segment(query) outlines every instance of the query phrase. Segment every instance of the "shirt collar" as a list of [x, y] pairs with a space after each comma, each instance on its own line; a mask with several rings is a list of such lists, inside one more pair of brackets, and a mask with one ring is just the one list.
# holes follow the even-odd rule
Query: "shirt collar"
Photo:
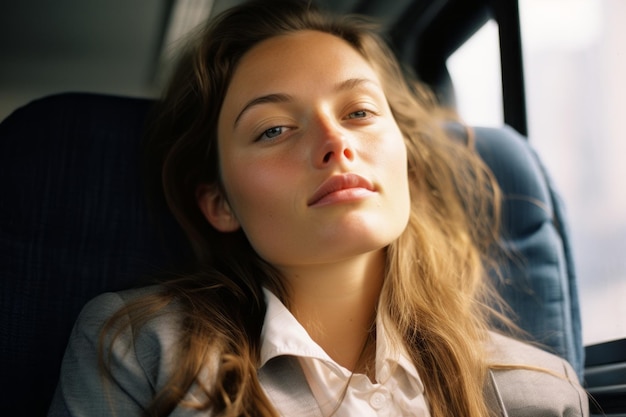
[[270, 291], [263, 287], [267, 308], [261, 335], [260, 367], [261, 367], [271, 359], [276, 357], [285, 355], [316, 358], [326, 361], [333, 361], [318, 344], [314, 342], [307, 332], [280, 300]]
[[[333, 365], [333, 367], [339, 367], [321, 347], [312, 339], [304, 328], [278, 298], [269, 289], [263, 288], [266, 301], [267, 308], [261, 335], [260, 367], [275, 357], [285, 355], [318, 359]], [[419, 392], [424, 392], [424, 387], [415, 367], [402, 344], [397, 342], [399, 338], [393, 337], [393, 333], [387, 329], [380, 314], [378, 314], [376, 320], [377, 343], [376, 348], [376, 374], [379, 381], [389, 378], [399, 367], [406, 373], [411, 384]]]
[[376, 330], [377, 334], [376, 341], [376, 371], [377, 379], [380, 381], [390, 378], [393, 373], [400, 367], [407, 375], [411, 385], [419, 392], [424, 392], [424, 387], [416, 368], [411, 359], [404, 345], [400, 342], [400, 338], [392, 331], [390, 326], [385, 326], [382, 315], [379, 313], [376, 319]]

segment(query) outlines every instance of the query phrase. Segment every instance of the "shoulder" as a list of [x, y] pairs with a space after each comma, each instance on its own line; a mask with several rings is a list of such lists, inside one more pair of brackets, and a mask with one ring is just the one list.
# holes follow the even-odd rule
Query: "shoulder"
[[577, 378], [576, 374], [570, 364], [563, 359], [546, 351], [522, 342], [492, 332], [487, 348], [489, 365], [493, 370], [498, 389], [509, 414], [513, 416], [531, 416], [540, 414], [544, 416], [588, 416], [588, 399]]
[[[149, 302], [152, 297], [157, 297], [162, 290], [158, 285], [143, 288], [117, 292], [104, 293], [94, 298], [85, 305], [76, 321], [66, 354], [65, 363], [66, 368], [74, 365], [77, 372], [82, 372], [86, 367], [97, 368], [98, 353], [102, 347], [112, 376], [120, 380], [135, 381], [143, 380], [153, 387], [159, 387], [166, 381], [173, 367], [180, 337], [180, 328], [181, 314], [175, 302], [157, 310], [150, 307]], [[91, 361], [85, 364], [87, 358]]]
[[[162, 302], [168, 298], [159, 297], [164, 288], [156, 286], [140, 289], [99, 295], [85, 305], [76, 322], [64, 356], [59, 383], [48, 415], [75, 416], [144, 415], [147, 406], [153, 401], [155, 393], [164, 388], [169, 381], [180, 357], [179, 352], [182, 333], [182, 312], [178, 302]], [[177, 408], [172, 415], [189, 415], [188, 409]]]
[[179, 307], [175, 302], [166, 304], [159, 309], [157, 300], [163, 288], [159, 286], [150, 286], [141, 288], [117, 292], [110, 292], [101, 294], [89, 301], [83, 308], [75, 324], [75, 332], [82, 332], [93, 337], [98, 336], [103, 332], [105, 336], [109, 333], [125, 336], [133, 336], [135, 341], [157, 336], [172, 333], [178, 328], [181, 315]]
[[523, 365], [540, 367], [559, 374], [559, 375], [576, 378], [575, 374], [569, 372], [571, 368], [567, 362], [561, 358], [557, 356], [539, 348], [512, 338], [491, 332], [489, 342], [487, 348], [490, 362], [505, 365]]

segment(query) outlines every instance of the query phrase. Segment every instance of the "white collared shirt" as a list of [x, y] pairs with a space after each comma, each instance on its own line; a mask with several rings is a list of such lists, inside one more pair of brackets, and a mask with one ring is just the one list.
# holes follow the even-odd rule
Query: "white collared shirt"
[[[372, 383], [366, 375], [354, 374], [350, 380], [352, 372], [338, 364], [318, 345], [276, 296], [269, 291], [264, 289], [267, 305], [267, 310], [261, 336], [261, 366], [274, 357], [285, 355], [294, 356], [298, 358], [312, 392], [324, 416], [342, 417], [391, 416], [413, 416], [426, 417], [430, 416], [422, 382], [415, 368], [403, 348], [390, 343], [381, 320], [377, 316], [376, 359], [376, 382]], [[282, 415], [281, 404], [274, 404]]]

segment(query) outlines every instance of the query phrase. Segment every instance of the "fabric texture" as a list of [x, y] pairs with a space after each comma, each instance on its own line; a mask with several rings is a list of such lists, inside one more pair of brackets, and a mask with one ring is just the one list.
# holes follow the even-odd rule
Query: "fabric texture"
[[[171, 372], [177, 352], [175, 344], [180, 326], [176, 306], [150, 320], [141, 330], [127, 328], [111, 346], [111, 380], [104, 380], [97, 362], [98, 341], [102, 327], [111, 314], [136, 297], [158, 290], [158, 286], [141, 289], [101, 295], [89, 303], [82, 312], [73, 331], [63, 363], [61, 376], [49, 417], [83, 417], [119, 415], [127, 416], [140, 415], [156, 391], [163, 387]], [[499, 366], [538, 366], [549, 372], [526, 369], [499, 369], [494, 371], [494, 381], [506, 410], [500, 414], [518, 417], [543, 416], [587, 416], [588, 410], [585, 395], [572, 368], [566, 361], [544, 351], [493, 333], [489, 348], [491, 362]], [[280, 358], [294, 358], [290, 356], [278, 356], [269, 361], [260, 370], [262, 384], [270, 380], [269, 388], [263, 385], [271, 399], [287, 398], [289, 402], [281, 410], [284, 416], [299, 415], [313, 416], [322, 414], [312, 401], [313, 395], [302, 381], [302, 371], [293, 360], [274, 362]], [[179, 406], [171, 415], [176, 417], [202, 415], [204, 414]], [[191, 398], [199, 396], [193, 389], [188, 394]]]
[[152, 100], [85, 94], [63, 94], [38, 100], [16, 111], [0, 124], [0, 315], [0, 390], [3, 394], [0, 415], [33, 417], [45, 415], [58, 377], [61, 360], [74, 321], [86, 302], [100, 293], [128, 288], [184, 262], [192, 252], [178, 226], [164, 207], [151, 212], [146, 202], [141, 171], [140, 153], [146, 117], [152, 105]]
[[580, 311], [577, 281], [564, 206], [560, 197], [539, 158], [527, 141], [510, 127], [496, 128], [477, 127], [469, 130], [458, 123], [450, 123], [446, 127], [453, 135], [464, 141], [470, 141], [496, 178], [503, 194], [502, 209], [501, 242], [510, 253], [500, 261], [501, 276], [493, 275], [494, 284], [511, 309], [509, 316], [518, 326], [530, 334], [534, 342], [541, 343], [544, 348], [569, 360], [582, 382], [584, 365], [584, 348], [582, 343]]
[[476, 149], [497, 178], [504, 195], [503, 206], [503, 242], [511, 252], [511, 257], [503, 268], [503, 281], [497, 280], [497, 287], [515, 313], [513, 318], [521, 328], [530, 333], [534, 339], [555, 353], [559, 353], [570, 362], [582, 380], [584, 361], [584, 351], [582, 343], [577, 283], [573, 265], [568, 228], [560, 199], [537, 156], [527, 142], [511, 129], [475, 128]]

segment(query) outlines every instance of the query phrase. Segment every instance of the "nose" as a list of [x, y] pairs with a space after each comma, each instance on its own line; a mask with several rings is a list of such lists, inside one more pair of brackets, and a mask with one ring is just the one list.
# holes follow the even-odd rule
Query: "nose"
[[316, 129], [318, 138], [315, 142], [315, 149], [313, 153], [314, 165], [319, 168], [324, 168], [335, 163], [342, 163], [354, 161], [355, 154], [350, 137], [350, 133], [345, 130], [339, 123], [328, 118], [319, 118]]

